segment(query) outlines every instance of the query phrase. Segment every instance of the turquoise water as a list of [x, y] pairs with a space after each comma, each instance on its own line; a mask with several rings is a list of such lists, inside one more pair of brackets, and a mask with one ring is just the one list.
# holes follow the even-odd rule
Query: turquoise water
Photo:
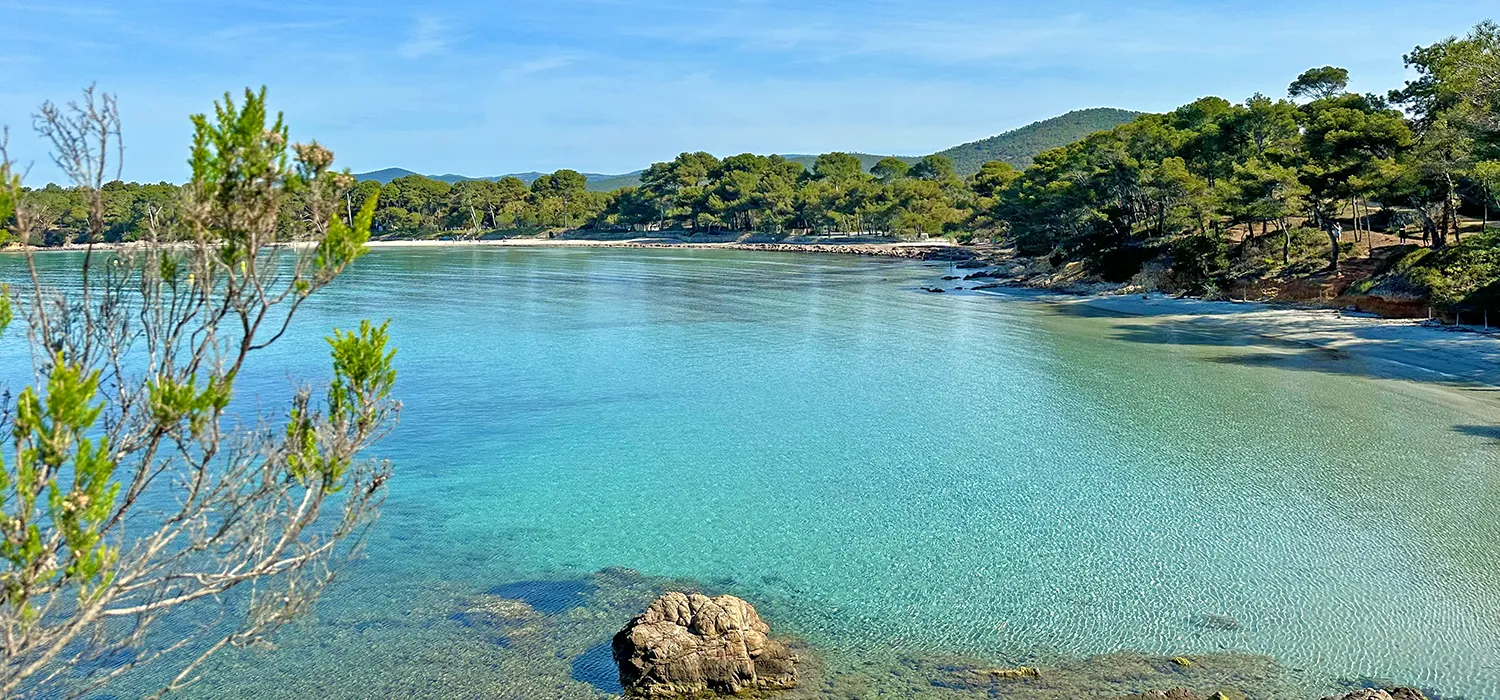
[[[313, 625], [290, 635], [280, 651], [225, 662], [226, 684], [277, 681], [259, 694], [326, 692], [330, 682], [307, 669], [339, 669], [379, 688], [386, 676], [416, 678], [437, 694], [457, 694], [447, 683], [524, 673], [517, 651], [450, 622], [456, 600], [520, 579], [565, 580], [609, 566], [698, 580], [753, 599], [776, 624], [837, 655], [887, 649], [950, 651], [1002, 658], [1080, 656], [1123, 649], [1174, 654], [1235, 650], [1269, 655], [1318, 679], [1388, 678], [1473, 697], [1500, 697], [1500, 451], [1488, 398], [1378, 377], [1382, 369], [1347, 359], [1132, 318], [1096, 317], [1017, 297], [919, 292], [947, 267], [903, 261], [722, 251], [482, 248], [374, 251], [309, 311], [296, 335], [262, 356], [251, 389], [267, 397], [284, 396], [291, 379], [327, 372], [323, 334], [364, 317], [392, 318], [405, 409], [400, 427], [380, 448], [398, 464], [389, 501], [363, 561], [326, 598]], [[608, 684], [533, 691], [534, 698], [592, 692]], [[14, 333], [1, 345], [0, 360], [15, 365], [22, 356]]]

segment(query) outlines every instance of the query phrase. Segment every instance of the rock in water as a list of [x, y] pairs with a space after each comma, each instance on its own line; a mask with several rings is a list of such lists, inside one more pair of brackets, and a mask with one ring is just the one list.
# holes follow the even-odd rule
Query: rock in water
[[1323, 700], [1427, 700], [1421, 691], [1411, 688], [1394, 688], [1389, 690], [1383, 689], [1370, 689], [1353, 692], [1338, 696], [1329, 696]]
[[622, 685], [628, 697], [662, 698], [695, 697], [705, 693], [738, 694], [745, 692], [790, 689], [796, 685], [796, 660], [786, 645], [768, 637], [769, 626], [761, 620], [751, 604], [729, 595], [712, 598], [699, 594], [671, 592], [664, 594], [614, 636], [612, 646]]

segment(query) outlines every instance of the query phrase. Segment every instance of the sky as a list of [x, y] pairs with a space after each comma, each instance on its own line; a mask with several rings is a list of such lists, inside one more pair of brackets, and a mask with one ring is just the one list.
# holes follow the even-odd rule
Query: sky
[[1401, 55], [1500, 15], [1500, 1], [1228, 2], [1198, 0], [1038, 2], [963, 0], [493, 0], [482, 2], [231, 0], [0, 0], [0, 123], [11, 127], [10, 150], [33, 186], [60, 177], [44, 144], [33, 134], [31, 116], [45, 99], [65, 103], [91, 83], [118, 96], [125, 134], [124, 180], [185, 180], [191, 113], [209, 111], [225, 92], [266, 85], [272, 107], [285, 113], [294, 140], [316, 139], [336, 152], [337, 165], [361, 172], [388, 167], [476, 176], [566, 168], [599, 173], [630, 172], [685, 151], [781, 153], [863, 152], [920, 156], [1075, 109], [1102, 106], [1161, 112], [1209, 94], [1237, 101], [1257, 92], [1277, 96], [1305, 68], [1330, 64], [1351, 69], [1351, 90], [1384, 92], [1408, 78]]

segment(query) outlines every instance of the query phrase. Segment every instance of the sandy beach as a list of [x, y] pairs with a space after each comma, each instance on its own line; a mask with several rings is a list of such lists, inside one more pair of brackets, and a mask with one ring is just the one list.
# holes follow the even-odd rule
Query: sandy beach
[[[376, 249], [497, 247], [634, 248], [667, 248], [753, 250], [775, 252], [839, 254], [930, 259], [965, 259], [973, 255], [969, 249], [944, 239], [909, 241], [894, 241], [856, 237], [815, 237], [789, 238], [777, 241], [758, 241], [753, 237], [701, 237], [697, 240], [666, 236], [640, 236], [616, 238], [534, 238], [530, 237], [469, 240], [404, 239], [368, 241], [367, 248]], [[32, 252], [79, 252], [90, 249], [89, 245], [68, 244], [59, 246], [31, 248]], [[94, 251], [132, 250], [140, 245], [135, 243], [96, 243], [91, 246]], [[313, 242], [283, 242], [270, 245], [275, 247], [299, 249], [313, 246]], [[0, 253], [20, 253], [24, 250], [17, 245], [0, 249]]]
[[1410, 319], [1388, 319], [1333, 310], [1288, 308], [1255, 302], [1208, 301], [1159, 295], [1119, 295], [1073, 296], [1033, 290], [999, 288], [977, 292], [1002, 297], [1020, 297], [1068, 307], [1074, 312], [1130, 317], [1186, 335], [1189, 343], [1195, 334], [1202, 340], [1214, 340], [1248, 333], [1265, 341], [1266, 350], [1313, 362], [1357, 362], [1361, 373], [1440, 384], [1454, 389], [1500, 390], [1500, 337], [1474, 329], [1445, 326]]
[[426, 240], [404, 240], [372, 241], [367, 244], [370, 248], [500, 247], [600, 247], [623, 248], [670, 248], [735, 250], [856, 255], [924, 259], [964, 259], [973, 256], [969, 249], [943, 239], [915, 241], [885, 241], [856, 238], [793, 238], [772, 242], [759, 242], [746, 237], [699, 240], [688, 240], [672, 237], [648, 237], [613, 239], [519, 238], [464, 241]]

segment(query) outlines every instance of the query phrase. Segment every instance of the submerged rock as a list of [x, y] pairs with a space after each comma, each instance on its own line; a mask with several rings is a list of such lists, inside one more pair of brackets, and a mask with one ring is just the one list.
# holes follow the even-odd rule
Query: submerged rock
[[695, 593], [668, 592], [650, 605], [644, 613], [629, 622], [613, 639], [612, 648], [625, 694], [630, 697], [664, 698], [693, 697], [706, 693], [737, 694], [745, 692], [781, 690], [797, 686], [796, 659], [786, 645], [768, 637], [769, 629], [749, 603], [729, 595], [712, 598]]
[[989, 667], [967, 668], [955, 668], [949, 677], [934, 680], [934, 685], [952, 690], [984, 691], [1010, 685], [1004, 681], [1014, 681], [1037, 680], [1042, 677], [1039, 668], [1028, 666], [1019, 666], [1012, 668], [993, 668]]
[[1177, 688], [1164, 691], [1153, 691], [1129, 697], [1127, 700], [1199, 700], [1190, 690], [1183, 688]]
[[1425, 696], [1421, 691], [1410, 688], [1394, 688], [1390, 689], [1367, 689], [1336, 696], [1329, 696], [1322, 700], [1426, 700]]
[[[1203, 696], [1195, 695], [1191, 690], [1184, 688], [1177, 688], [1163, 691], [1152, 691], [1130, 696], [1124, 700], [1200, 700]], [[1223, 691], [1216, 691], [1202, 700], [1242, 700], [1245, 695], [1227, 693]]]
[[1231, 616], [1222, 614], [1200, 614], [1190, 619], [1189, 623], [1194, 626], [1205, 630], [1227, 632], [1240, 630], [1243, 626], [1241, 621]]

